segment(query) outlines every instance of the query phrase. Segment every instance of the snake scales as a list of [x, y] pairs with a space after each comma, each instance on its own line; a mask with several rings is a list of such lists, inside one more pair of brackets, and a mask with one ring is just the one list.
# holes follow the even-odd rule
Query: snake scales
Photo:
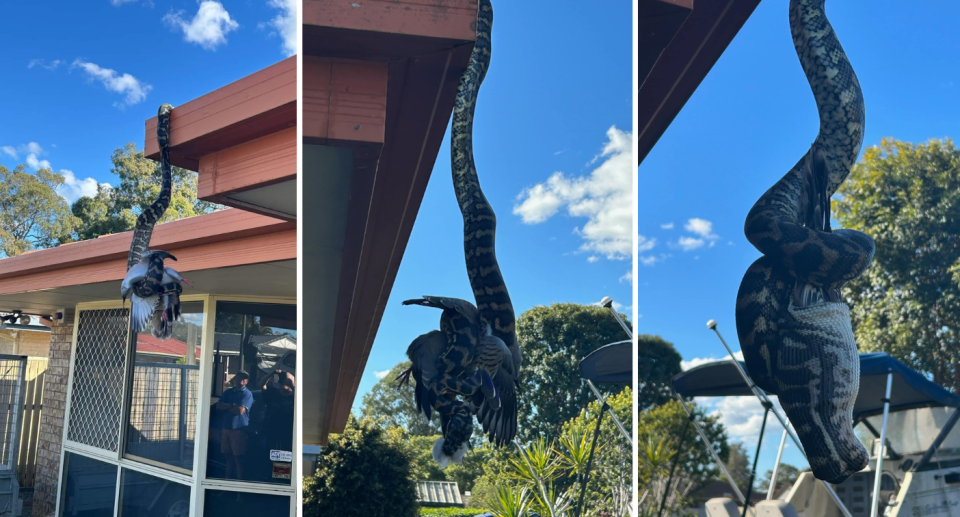
[[516, 434], [517, 395], [516, 388], [521, 358], [515, 327], [515, 313], [495, 255], [496, 215], [480, 188], [472, 146], [473, 120], [479, 88], [487, 72], [491, 55], [492, 6], [489, 0], [481, 0], [479, 4], [476, 40], [468, 66], [460, 78], [452, 120], [451, 141], [452, 174], [455, 192], [464, 222], [464, 248], [467, 271], [477, 306], [467, 301], [450, 298], [432, 297], [404, 301], [405, 305], [414, 304], [442, 308], [441, 329], [421, 336], [411, 344], [408, 353], [413, 364], [411, 370], [401, 375], [401, 384], [412, 374], [416, 381], [416, 406], [429, 418], [434, 409], [440, 414], [443, 438], [434, 445], [434, 457], [442, 465], [461, 461], [473, 431], [474, 414], [492, 443], [500, 447], [510, 442]]
[[154, 226], [163, 216], [170, 203], [172, 186], [172, 175], [169, 160], [169, 130], [172, 105], [162, 104], [158, 110], [157, 139], [161, 154], [161, 187], [157, 199], [148, 206], [143, 208], [136, 221], [127, 262], [127, 274], [121, 286], [121, 293], [124, 300], [130, 295], [132, 304], [131, 314], [132, 330], [135, 334], [145, 327], [148, 322], [152, 322], [152, 333], [161, 340], [172, 336], [172, 325], [180, 316], [179, 296], [184, 279], [172, 268], [164, 267], [164, 260], [169, 259], [176, 261], [175, 257], [166, 251], [148, 249]]
[[874, 241], [862, 232], [830, 228], [830, 198], [848, 175], [858, 156], [864, 132], [864, 102], [859, 82], [824, 12], [824, 0], [790, 0], [789, 19], [794, 45], [816, 101], [820, 122], [819, 134], [805, 156], [755, 203], [745, 221], [745, 235], [763, 255], [745, 273], [737, 296], [736, 319], [738, 333], [749, 375], [760, 388], [777, 395], [802, 444], [815, 477], [837, 484], [866, 466], [869, 455], [852, 431], [852, 411], [859, 387], [859, 358], [851, 327], [848, 307], [840, 300], [840, 287], [862, 274], [874, 256]]

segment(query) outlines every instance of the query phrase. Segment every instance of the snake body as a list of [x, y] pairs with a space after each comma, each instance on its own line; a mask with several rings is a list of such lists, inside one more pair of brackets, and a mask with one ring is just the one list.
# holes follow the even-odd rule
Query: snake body
[[135, 333], [152, 321], [153, 335], [164, 340], [172, 334], [172, 325], [180, 316], [179, 295], [182, 289], [180, 284], [183, 280], [175, 270], [163, 266], [166, 259], [177, 260], [172, 254], [159, 250], [148, 250], [154, 227], [170, 205], [172, 186], [172, 174], [169, 159], [169, 130], [172, 105], [162, 104], [158, 111], [157, 138], [161, 156], [161, 187], [157, 198], [148, 206], [142, 208], [135, 225], [127, 265], [127, 274], [120, 289], [124, 301], [129, 294], [132, 302], [132, 326]]
[[737, 296], [736, 319], [738, 333], [749, 375], [760, 388], [778, 396], [801, 441], [815, 477], [837, 484], [866, 466], [869, 455], [852, 431], [852, 411], [859, 387], [859, 358], [846, 305], [840, 299], [840, 287], [861, 275], [873, 259], [874, 241], [862, 232], [830, 228], [830, 198], [848, 175], [858, 156], [864, 132], [864, 102], [859, 82], [824, 12], [824, 0], [790, 0], [789, 12], [790, 26], [796, 51], [816, 100], [821, 126], [816, 140], [803, 158], [756, 202], [745, 219], [746, 238], [763, 254], [745, 273]]
[[458, 458], [457, 451], [464, 451], [473, 430], [474, 414], [491, 442], [500, 447], [508, 443], [516, 436], [517, 376], [521, 360], [515, 325], [515, 312], [495, 254], [496, 217], [480, 186], [474, 159], [472, 142], [473, 122], [479, 88], [488, 70], [491, 54], [492, 7], [489, 0], [480, 0], [475, 43], [468, 66], [460, 78], [452, 120], [451, 141], [452, 178], [457, 199], [464, 223], [464, 247], [466, 267], [476, 304], [450, 298], [428, 297], [403, 303], [425, 305], [443, 309], [440, 335], [446, 340], [441, 352], [437, 347], [421, 346], [418, 350], [437, 350], [435, 355], [417, 356], [416, 340], [408, 352], [411, 357], [415, 377], [420, 376], [418, 361], [435, 361], [435, 378], [418, 380], [418, 391], [421, 383], [427, 386], [424, 413], [429, 416], [431, 408], [440, 414], [443, 439], [435, 448], [435, 458], [444, 457]]

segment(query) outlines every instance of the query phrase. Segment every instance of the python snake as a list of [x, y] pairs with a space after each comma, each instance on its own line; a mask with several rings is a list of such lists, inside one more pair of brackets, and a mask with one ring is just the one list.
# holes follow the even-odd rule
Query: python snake
[[[515, 325], [515, 313], [495, 253], [496, 215], [480, 188], [472, 146], [473, 122], [479, 88], [488, 70], [491, 54], [492, 7], [489, 0], [480, 0], [478, 10], [476, 40], [468, 66], [460, 78], [452, 120], [451, 139], [452, 179], [464, 223], [464, 247], [466, 268], [477, 305], [451, 298], [429, 297], [403, 302], [442, 308], [441, 332], [426, 334], [415, 340], [408, 351], [417, 385], [418, 408], [429, 418], [432, 408], [440, 414], [443, 438], [435, 445], [434, 456], [441, 465], [461, 460], [473, 431], [474, 414], [492, 443], [500, 447], [507, 444], [516, 436], [518, 372], [521, 360]], [[435, 361], [435, 365], [418, 365], [425, 361]], [[433, 372], [433, 379], [422, 373], [427, 371]]]
[[836, 484], [867, 466], [869, 454], [853, 433], [852, 411], [859, 387], [859, 357], [851, 326], [848, 307], [840, 299], [840, 287], [861, 275], [873, 259], [874, 241], [862, 232], [830, 228], [830, 198], [848, 175], [856, 160], [862, 144], [864, 128], [864, 102], [859, 82], [826, 16], [823, 0], [790, 0], [789, 17], [794, 46], [816, 100], [820, 122], [819, 134], [805, 156], [756, 202], [746, 217], [745, 237], [763, 254], [745, 273], [737, 295], [736, 325], [748, 372], [757, 386], [777, 396], [799, 437], [815, 477]]
[[121, 286], [121, 292], [124, 302], [129, 294], [132, 302], [131, 317], [133, 332], [138, 332], [152, 319], [153, 335], [164, 340], [172, 334], [172, 325], [180, 316], [179, 295], [182, 289], [180, 284], [185, 281], [175, 270], [164, 266], [164, 259], [177, 260], [172, 254], [159, 250], [148, 250], [154, 226], [162, 218], [170, 203], [172, 186], [172, 174], [169, 159], [169, 130], [172, 105], [162, 104], [158, 110], [157, 137], [161, 155], [161, 187], [157, 199], [147, 207], [143, 208], [136, 221], [127, 262], [127, 274]]

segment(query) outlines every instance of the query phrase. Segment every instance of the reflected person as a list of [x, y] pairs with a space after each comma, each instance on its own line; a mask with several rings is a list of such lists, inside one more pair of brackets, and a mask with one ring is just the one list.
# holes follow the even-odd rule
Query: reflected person
[[222, 431], [221, 452], [225, 455], [226, 465], [226, 479], [244, 479], [243, 464], [243, 458], [246, 454], [247, 448], [249, 425], [249, 412], [254, 400], [251, 391], [246, 387], [249, 381], [249, 376], [245, 371], [240, 371], [231, 379], [232, 389], [224, 391], [216, 405], [216, 409], [222, 413]]

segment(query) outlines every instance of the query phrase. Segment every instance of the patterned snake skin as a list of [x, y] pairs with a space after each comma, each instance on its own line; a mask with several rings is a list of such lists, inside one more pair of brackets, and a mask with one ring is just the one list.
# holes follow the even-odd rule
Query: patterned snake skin
[[824, 12], [824, 0], [791, 0], [789, 10], [790, 26], [796, 51], [816, 100], [820, 121], [820, 132], [807, 154], [756, 202], [748, 214], [745, 225], [746, 238], [763, 254], [746, 272], [737, 295], [736, 314], [737, 329], [749, 375], [760, 388], [777, 396], [797, 432], [816, 478], [837, 484], [866, 466], [869, 455], [852, 431], [852, 411], [859, 387], [859, 358], [846, 305], [840, 299], [840, 287], [861, 275], [873, 259], [874, 243], [868, 235], [852, 230], [830, 229], [830, 199], [854, 165], [862, 143], [864, 127], [864, 104], [859, 82]]
[[133, 332], [138, 332], [152, 319], [153, 335], [164, 340], [172, 334], [172, 324], [180, 315], [179, 296], [183, 279], [171, 268], [164, 268], [164, 259], [177, 260], [174, 256], [164, 251], [156, 250], [147, 251], [155, 224], [162, 218], [171, 201], [172, 175], [169, 160], [169, 130], [172, 105], [162, 104], [158, 111], [157, 139], [161, 154], [161, 188], [157, 199], [147, 207], [143, 208], [136, 222], [128, 256], [127, 275], [122, 284], [121, 293], [124, 300], [131, 294]]
[[[453, 116], [451, 136], [452, 172], [454, 187], [464, 222], [464, 247], [467, 271], [476, 302], [476, 308], [470, 302], [450, 298], [428, 297], [403, 303], [442, 308], [441, 331], [423, 335], [412, 343], [408, 352], [413, 364], [412, 372], [417, 382], [417, 406], [429, 418], [432, 408], [440, 414], [443, 439], [435, 445], [434, 456], [441, 465], [461, 460], [473, 430], [474, 414], [492, 443], [499, 446], [507, 445], [516, 435], [517, 394], [516, 389], [521, 358], [515, 327], [515, 313], [495, 255], [496, 216], [480, 187], [473, 156], [472, 129], [478, 91], [488, 69], [491, 53], [492, 7], [489, 0], [480, 0], [476, 42], [467, 68], [460, 78]], [[406, 371], [401, 382], [412, 373]]]

